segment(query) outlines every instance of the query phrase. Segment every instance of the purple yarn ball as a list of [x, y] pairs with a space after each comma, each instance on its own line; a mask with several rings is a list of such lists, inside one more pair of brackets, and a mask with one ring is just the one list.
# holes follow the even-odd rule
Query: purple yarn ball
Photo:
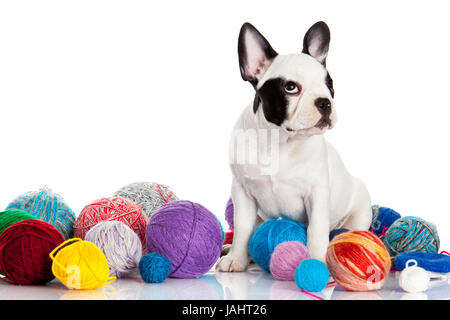
[[149, 252], [155, 252], [164, 256], [172, 262], [172, 269], [169, 276], [176, 278], [194, 278], [203, 275], [211, 269], [219, 258], [222, 247], [222, 230], [218, 220], [215, 215], [199, 204], [184, 200], [170, 202], [157, 210], [152, 216], [147, 226], [146, 233], [147, 246]]
[[234, 228], [234, 207], [233, 202], [231, 197], [230, 197], [226, 205], [225, 216], [225, 220], [226, 220], [228, 224], [230, 229], [233, 230]]
[[272, 254], [270, 262], [270, 269], [271, 273], [276, 280], [289, 281], [293, 281], [295, 278], [295, 273], [297, 268], [303, 260], [311, 258], [307, 247], [300, 242], [296, 241], [288, 241], [280, 244], [276, 246]]

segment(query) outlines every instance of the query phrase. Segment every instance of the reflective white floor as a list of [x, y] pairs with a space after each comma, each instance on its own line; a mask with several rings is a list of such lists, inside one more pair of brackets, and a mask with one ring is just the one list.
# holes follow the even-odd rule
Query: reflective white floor
[[82, 291], [68, 290], [57, 280], [43, 286], [19, 286], [0, 283], [0, 300], [21, 299], [67, 299], [111, 299], [115, 300], [128, 299], [136, 300], [161, 299], [167, 300], [171, 299], [186, 300], [214, 300], [218, 299], [235, 300], [247, 299], [256, 300], [277, 299], [312, 300], [325, 299], [342, 300], [423, 299], [438, 300], [442, 299], [446, 300], [450, 299], [450, 284], [444, 281], [437, 286], [422, 293], [414, 294], [404, 292], [398, 285], [395, 275], [391, 273], [383, 288], [377, 291], [365, 292], [349, 292], [337, 286], [331, 286], [313, 296], [300, 291], [293, 282], [276, 281], [270, 274], [264, 272], [256, 266], [251, 266], [247, 272], [241, 273], [219, 273], [211, 272], [197, 279], [166, 279], [163, 283], [157, 284], [144, 283], [137, 274], [129, 278], [117, 280], [108, 286], [95, 290]]

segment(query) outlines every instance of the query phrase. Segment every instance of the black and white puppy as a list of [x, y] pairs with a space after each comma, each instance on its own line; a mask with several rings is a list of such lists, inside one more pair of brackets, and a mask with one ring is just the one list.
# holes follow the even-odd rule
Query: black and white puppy
[[[368, 231], [372, 216], [370, 196], [363, 183], [349, 174], [337, 152], [321, 135], [336, 124], [333, 82], [326, 68], [326, 60], [330, 39], [330, 30], [324, 22], [318, 22], [309, 29], [304, 38], [302, 53], [279, 55], [262, 35], [248, 22], [241, 27], [238, 43], [239, 62], [242, 78], [251, 83], [256, 92], [254, 100], [242, 113], [234, 128], [230, 149], [230, 162], [233, 178], [231, 195], [234, 203], [234, 241], [229, 253], [218, 262], [216, 269], [222, 271], [244, 271], [248, 264], [248, 242], [254, 230], [261, 222], [272, 218], [283, 217], [301, 221], [307, 225], [307, 245], [312, 257], [325, 262], [330, 230], [338, 227]], [[260, 138], [264, 132], [271, 137], [270, 143], [263, 143]], [[237, 158], [247, 152], [253, 160], [241, 161]], [[241, 143], [243, 136], [248, 143]], [[255, 137], [260, 140], [253, 144]]]

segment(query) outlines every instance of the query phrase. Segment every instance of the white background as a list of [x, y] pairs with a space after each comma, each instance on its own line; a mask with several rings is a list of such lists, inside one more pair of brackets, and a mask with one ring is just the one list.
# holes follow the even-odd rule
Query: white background
[[243, 108], [252, 100], [253, 89], [240, 78], [236, 48], [238, 33], [243, 22], [250, 21], [264, 34], [279, 53], [301, 52], [304, 32], [316, 21], [323, 20], [330, 26], [332, 37], [327, 65], [335, 84], [339, 120], [336, 127], [326, 135], [340, 153], [350, 171], [366, 182], [374, 203], [394, 208], [403, 215], [417, 215], [437, 224], [444, 250], [450, 250], [449, 224], [450, 166], [449, 136], [450, 104], [448, 95], [450, 82], [450, 21], [447, 1], [371, 1], [225, 1], [57, 1], [10, 1], [0, 3], [0, 99], [1, 123], [0, 208], [6, 207], [17, 195], [46, 185], [62, 195], [77, 214], [88, 203], [100, 197], [109, 196], [124, 184], [145, 180], [170, 185], [179, 197], [201, 203], [223, 219], [224, 207], [229, 195], [231, 178], [227, 162], [228, 140], [235, 121]]

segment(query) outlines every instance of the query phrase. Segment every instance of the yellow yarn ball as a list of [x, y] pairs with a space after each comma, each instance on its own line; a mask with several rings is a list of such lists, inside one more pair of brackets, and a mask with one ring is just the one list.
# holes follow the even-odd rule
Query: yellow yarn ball
[[70, 289], [96, 289], [114, 281], [117, 277], [109, 277], [109, 268], [107, 260], [104, 254], [96, 245], [91, 242], [77, 238], [73, 238], [66, 241], [57, 247], [50, 253], [50, 257], [53, 261], [52, 267], [52, 271], [55, 277], [61, 281], [64, 285]]

